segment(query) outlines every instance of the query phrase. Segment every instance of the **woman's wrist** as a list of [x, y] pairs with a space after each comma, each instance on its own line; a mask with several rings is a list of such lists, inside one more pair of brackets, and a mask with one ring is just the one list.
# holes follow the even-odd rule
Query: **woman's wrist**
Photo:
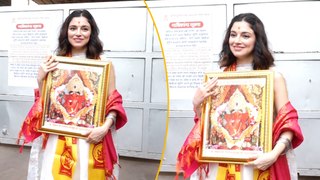
[[110, 113], [106, 116], [106, 120], [109, 120], [107, 119], [111, 120], [112, 124], [111, 122], [111, 125], [115, 124], [116, 120], [116, 115], [112, 113]]
[[37, 80], [38, 86], [41, 87], [42, 87], [44, 80], [43, 78], [39, 78], [38, 76]]
[[291, 140], [288, 138], [284, 136], [280, 136], [276, 143], [276, 145], [278, 145], [283, 144], [281, 145], [285, 147], [281, 149], [283, 149], [281, 153], [280, 154], [282, 155], [287, 153], [292, 147]]
[[111, 126], [116, 124], [116, 114], [112, 112], [109, 112], [106, 117], [106, 119], [104, 125], [107, 131]]
[[202, 103], [193, 103], [193, 109], [195, 113], [198, 117], [201, 117], [202, 109]]
[[288, 139], [289, 140], [280, 137], [276, 143], [272, 151], [271, 152], [273, 155], [276, 161], [280, 155], [282, 155], [286, 154], [286, 153], [290, 148], [292, 146], [287, 145], [289, 144], [287, 143], [290, 142], [290, 145], [291, 145], [291, 141]]

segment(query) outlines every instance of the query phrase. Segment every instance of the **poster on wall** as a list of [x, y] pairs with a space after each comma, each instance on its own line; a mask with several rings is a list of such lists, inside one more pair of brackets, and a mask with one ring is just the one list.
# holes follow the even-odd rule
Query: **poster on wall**
[[224, 18], [216, 19], [217, 14], [223, 14], [225, 10], [223, 8], [216, 6], [218, 7], [185, 7], [167, 8], [164, 12], [163, 8], [151, 10], [155, 13], [155, 20], [158, 27], [161, 40], [165, 56], [170, 90], [170, 99], [184, 99], [193, 97], [194, 90], [203, 82], [204, 72], [212, 69], [214, 59], [214, 54], [218, 54], [219, 49], [217, 45], [221, 42], [222, 33], [221, 29], [225, 28]]
[[36, 81], [39, 65], [44, 59], [48, 55], [56, 48], [58, 34], [58, 30], [62, 21], [62, 12], [52, 11], [37, 11], [33, 12], [21, 12], [13, 14], [10, 13], [11, 22], [10, 29], [10, 33], [8, 51], [8, 86], [23, 87], [37, 87], [37, 81]]

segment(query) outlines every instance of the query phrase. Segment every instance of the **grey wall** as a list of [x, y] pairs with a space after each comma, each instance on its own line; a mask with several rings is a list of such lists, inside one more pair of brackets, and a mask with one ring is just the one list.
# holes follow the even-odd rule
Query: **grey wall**
[[[138, 157], [152, 159], [160, 159], [163, 145], [166, 127], [167, 105], [167, 97], [164, 68], [164, 63], [160, 52], [153, 52], [153, 24], [148, 15], [147, 10], [142, 2], [127, 2], [126, 4], [120, 3], [101, 3], [62, 5], [48, 5], [41, 7], [35, 7], [23, 9], [18, 9], [6, 8], [0, 9], [0, 15], [1, 19], [6, 19], [2, 25], [10, 27], [10, 15], [13, 13], [23, 13], [25, 17], [31, 14], [41, 16], [42, 13], [50, 13], [57, 21], [51, 22], [51, 26], [57, 29], [49, 34], [52, 39], [52, 52], [56, 47], [58, 30], [65, 17], [74, 9], [80, 9], [85, 8], [91, 12], [95, 19], [100, 29], [100, 37], [104, 44], [104, 59], [111, 60], [114, 65], [116, 74], [116, 84], [118, 91], [122, 94], [125, 108], [128, 118], [128, 122], [125, 127], [119, 130], [117, 136], [116, 141], [120, 155], [134, 157]], [[1, 43], [0, 48], [0, 78], [1, 82], [0, 93], [0, 129], [7, 133], [0, 134], [0, 143], [15, 144], [21, 124], [27, 113], [32, 105], [33, 99], [33, 88], [29, 87], [18, 87], [8, 86], [8, 47], [5, 43]], [[1, 28], [0, 33], [0, 39], [5, 39], [9, 42], [10, 33], [10, 28]], [[32, 51], [32, 45], [29, 50]]]
[[[316, 23], [320, 21], [320, 1], [312, 1], [261, 1], [246, 0], [242, 1], [217, 1], [213, 2], [205, 1], [179, 3], [155, 4], [154, 10], [156, 15], [159, 10], [172, 13], [174, 8], [185, 9], [185, 13], [192, 13], [203, 6], [208, 7], [212, 9], [212, 16], [225, 20], [225, 26], [213, 23], [214, 34], [221, 34], [221, 30], [224, 32], [232, 18], [239, 13], [248, 12], [255, 13], [264, 22], [271, 48], [274, 52], [274, 56], [276, 60], [276, 69], [282, 73], [286, 79], [289, 96], [290, 100], [298, 111], [300, 119], [299, 120], [305, 139], [302, 145], [296, 149], [297, 163], [300, 175], [311, 175], [320, 176], [320, 156], [317, 152], [320, 148], [317, 142], [318, 130], [320, 119], [320, 98], [317, 94], [320, 86], [319, 76], [320, 58], [320, 26]], [[183, 100], [170, 99], [170, 121], [168, 129], [167, 147], [164, 156], [162, 167], [162, 171], [175, 171], [176, 156], [193, 125], [192, 97], [187, 97]], [[218, 68], [217, 64], [219, 49], [214, 52], [213, 70]], [[221, 43], [218, 38], [213, 46], [220, 47]], [[217, 9], [225, 9], [225, 12]], [[160, 8], [155, 7], [160, 5]]]
[[[90, 10], [96, 19], [101, 31], [101, 38], [104, 43], [105, 57], [113, 62], [116, 70], [117, 87], [124, 99], [124, 104], [129, 120], [128, 124], [120, 130], [117, 139], [120, 155], [156, 159], [161, 157], [164, 135], [166, 131], [167, 98], [165, 74], [161, 50], [151, 19], [142, 1], [140, 2], [121, 2], [62, 5], [52, 5], [22, 9], [0, 8], [0, 16], [3, 21], [2, 25], [9, 24], [8, 18], [12, 12], [27, 12], [34, 13], [50, 11], [61, 17], [61, 23], [71, 9], [84, 8]], [[149, 6], [155, 14], [159, 11], [171, 12], [176, 8], [191, 12], [204, 6], [212, 10], [212, 16], [226, 22], [221, 24], [213, 24], [214, 36], [219, 37], [223, 33], [233, 16], [242, 12], [252, 12], [258, 15], [264, 23], [276, 61], [277, 68], [286, 77], [290, 100], [299, 112], [301, 126], [306, 139], [296, 151], [298, 162], [299, 173], [303, 175], [320, 175], [320, 165], [319, 146], [317, 142], [318, 130], [320, 123], [320, 99], [317, 95], [320, 86], [318, 69], [320, 65], [320, 27], [317, 23], [320, 19], [320, 1], [271, 1], [237, 0], [226, 1], [222, 0], [212, 1], [202, 0], [204, 1], [148, 1]], [[0, 43], [0, 129], [8, 130], [8, 135], [0, 134], [0, 143], [14, 144], [22, 121], [33, 103], [33, 88], [17, 88], [7, 86], [8, 46], [4, 43]], [[161, 171], [175, 171], [176, 156], [181, 146], [193, 125], [192, 97], [186, 97], [186, 99], [170, 101], [170, 113], [166, 147]], [[9, 29], [0, 28], [0, 39], [8, 42]], [[213, 67], [217, 69], [217, 64], [219, 48], [213, 54], [214, 58]], [[220, 48], [221, 39], [217, 38], [214, 43], [214, 47]], [[60, 22], [54, 22], [55, 26], [59, 27]], [[53, 39], [52, 43], [54, 48], [56, 42]], [[57, 36], [55, 31], [51, 36]]]

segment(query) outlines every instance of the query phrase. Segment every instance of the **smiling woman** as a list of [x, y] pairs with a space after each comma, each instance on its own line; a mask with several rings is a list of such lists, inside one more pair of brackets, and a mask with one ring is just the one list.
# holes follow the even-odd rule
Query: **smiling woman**
[[88, 11], [85, 10], [81, 11], [74, 11], [67, 17], [60, 30], [59, 43], [57, 51], [57, 55], [62, 56], [70, 56], [70, 53], [75, 54], [81, 54], [85, 53], [86, 58], [93, 59], [99, 59], [103, 51], [103, 44], [99, 38], [99, 29], [92, 15]]
[[[40, 66], [37, 79], [40, 88], [36, 90], [36, 101], [27, 116], [22, 126], [20, 134], [26, 138], [25, 143], [33, 142], [32, 148], [30, 154], [28, 178], [33, 180], [44, 179], [117, 179], [119, 172], [118, 168], [119, 160], [113, 141], [113, 137], [117, 130], [125, 125], [127, 121], [126, 113], [122, 105], [122, 97], [115, 88], [115, 77], [112, 64], [110, 67], [108, 89], [106, 89], [108, 96], [104, 97], [106, 102], [105, 112], [106, 116], [101, 120], [100, 126], [90, 128], [87, 134], [82, 134], [87, 137], [84, 139], [44, 133], [40, 133], [37, 128], [40, 121], [43, 117], [43, 101], [45, 94], [41, 94], [43, 85], [49, 72], [57, 72], [59, 61], [55, 56], [48, 56]], [[94, 59], [99, 60], [103, 50], [103, 45], [99, 38], [99, 29], [92, 15], [86, 10], [75, 10], [65, 20], [60, 30], [58, 47], [56, 51], [59, 56], [75, 57], [82, 59]], [[78, 89], [83, 89], [82, 79], [75, 73], [71, 80], [72, 84], [66, 89], [69, 89], [68, 96], [61, 102], [68, 112], [72, 115], [88, 106], [85, 102], [86, 100], [85, 96], [81, 94], [73, 94], [73, 92], [85, 92]], [[92, 94], [89, 89], [84, 94]], [[82, 107], [79, 102], [83, 103]]]
[[[269, 120], [273, 123], [272, 142], [272, 150], [268, 152], [264, 152], [259, 155], [250, 157], [251, 161], [245, 164], [236, 164], [230, 161], [226, 164], [225, 162], [217, 163], [215, 161], [208, 163], [198, 163], [197, 151], [201, 142], [198, 127], [202, 118], [201, 109], [204, 102], [208, 99], [212, 99], [215, 104], [213, 90], [218, 87], [218, 80], [213, 78], [203, 87], [199, 87], [196, 91], [194, 96], [193, 103], [195, 114], [195, 125], [181, 149], [178, 155], [177, 169], [182, 170], [185, 174], [185, 178], [190, 176], [192, 180], [205, 179], [251, 179], [255, 180], [259, 179], [288, 180], [297, 178], [297, 174], [290, 174], [290, 170], [296, 172], [287, 162], [287, 156], [292, 157], [292, 149], [300, 145], [304, 139], [299, 125], [297, 112], [289, 101], [284, 77], [274, 68], [274, 59], [268, 47], [268, 43], [267, 38], [262, 21], [254, 14], [250, 13], [245, 13], [237, 15], [233, 18], [226, 32], [222, 47], [220, 54], [220, 67], [225, 71], [244, 71], [249, 72], [255, 70], [269, 70], [274, 76], [274, 97], [273, 101], [275, 112], [276, 118]], [[248, 116], [238, 115], [233, 117], [229, 115], [235, 114], [232, 109], [222, 115], [222, 127], [213, 125], [213, 127], [223, 128], [227, 134], [231, 134], [233, 140], [237, 139], [244, 126], [238, 126], [237, 123], [248, 121]], [[220, 147], [226, 140], [226, 138], [218, 139]], [[246, 112], [250, 108], [243, 108], [242, 112]], [[246, 140], [253, 140], [255, 136], [249, 138]], [[227, 109], [223, 108], [224, 112]], [[254, 111], [250, 110], [251, 114]], [[228, 93], [230, 91], [223, 91]]]

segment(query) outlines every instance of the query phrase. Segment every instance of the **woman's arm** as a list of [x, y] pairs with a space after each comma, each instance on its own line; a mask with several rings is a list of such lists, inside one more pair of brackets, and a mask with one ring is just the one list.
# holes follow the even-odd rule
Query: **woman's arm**
[[[99, 127], [97, 127], [88, 132], [87, 142], [96, 144], [97, 142], [98, 144], [102, 140], [109, 130], [112, 125], [115, 124], [117, 113], [116, 111], [108, 111], [110, 112], [106, 115], [106, 119], [103, 125]], [[115, 84], [115, 75], [113, 66], [111, 63], [109, 77], [109, 82], [108, 93], [109, 95], [116, 89]]]
[[40, 97], [41, 97], [42, 93], [43, 82], [45, 79], [48, 73], [48, 72], [53, 71], [57, 69], [58, 62], [56, 60], [55, 62], [55, 57], [50, 55], [51, 56], [47, 56], [44, 62], [40, 64], [40, 66], [38, 72], [37, 80], [38, 84]]
[[215, 93], [213, 90], [217, 83], [217, 78], [212, 78], [214, 79], [211, 79], [206, 83], [202, 86], [198, 88], [197, 89], [194, 96], [193, 100], [193, 104], [194, 110], [197, 116], [197, 117], [201, 117], [201, 108], [202, 104], [206, 98], [207, 98]]
[[[265, 170], [269, 168], [278, 158], [278, 157], [288, 149], [291, 144], [292, 136], [293, 138], [293, 133], [290, 131], [286, 131], [281, 134], [279, 139], [278, 139], [276, 144], [273, 148], [271, 152], [266, 153], [260, 156], [255, 160], [249, 163], [250, 164], [254, 165], [254, 167], [259, 169], [261, 170]], [[284, 78], [279, 72], [275, 72], [274, 81], [274, 104], [276, 112], [280, 112], [278, 111], [289, 101], [288, 96], [285, 79]]]
[[[278, 111], [289, 101], [288, 96], [285, 79], [282, 74], [278, 73], [280, 72], [275, 72], [274, 85], [274, 103], [276, 112], [280, 112]], [[277, 157], [285, 151], [287, 147], [285, 143], [285, 141], [280, 140], [281, 139], [289, 141], [291, 145], [291, 141], [293, 137], [293, 133], [290, 131], [285, 131], [280, 135], [279, 141], [277, 142], [281, 142], [283, 143], [277, 143], [273, 149], [276, 153]]]

